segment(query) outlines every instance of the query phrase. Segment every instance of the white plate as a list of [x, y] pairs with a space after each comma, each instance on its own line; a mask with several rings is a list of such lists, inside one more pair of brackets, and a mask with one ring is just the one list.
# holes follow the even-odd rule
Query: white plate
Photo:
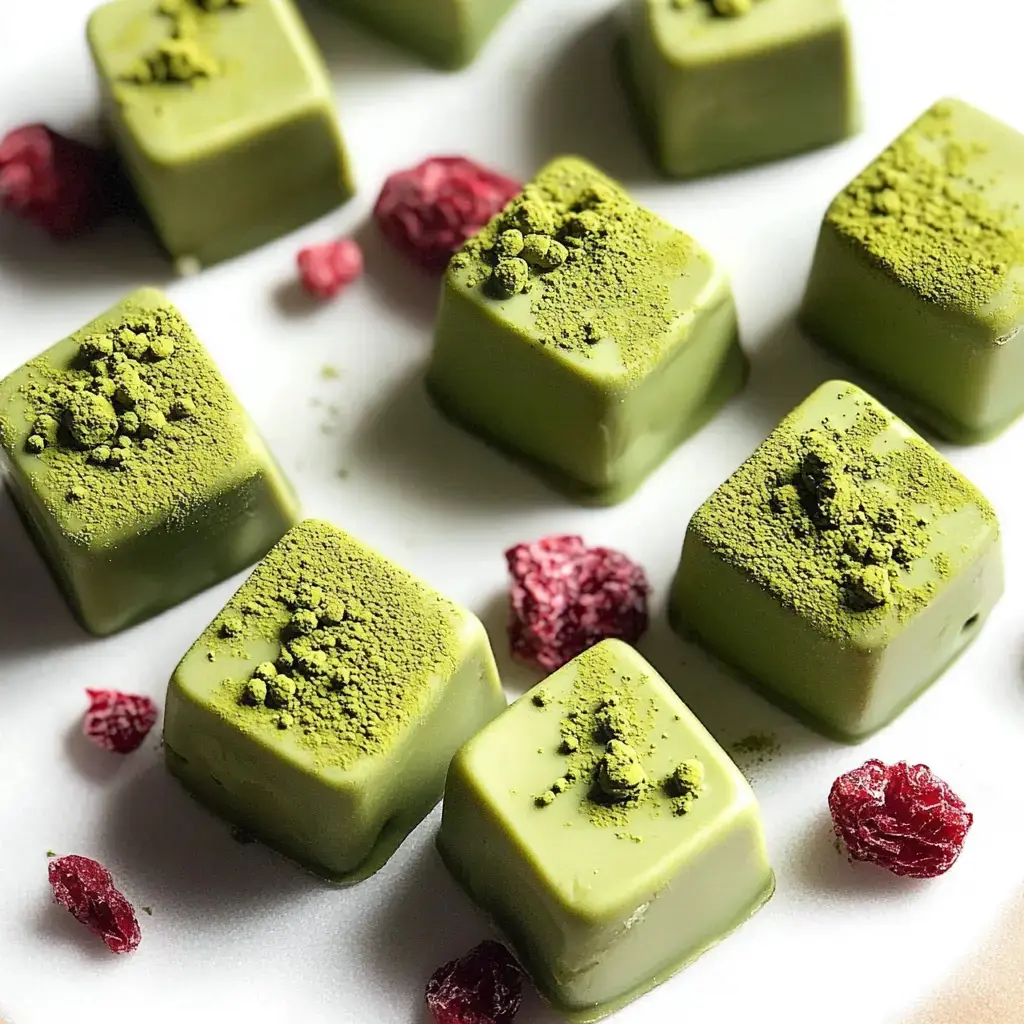
[[[333, 519], [479, 612], [491, 630], [511, 694], [529, 682], [504, 656], [503, 549], [512, 542], [562, 530], [624, 549], [647, 566], [657, 590], [655, 626], [641, 647], [725, 743], [756, 730], [777, 733], [782, 752], [754, 772], [779, 883], [776, 897], [753, 921], [674, 980], [620, 1013], [623, 1024], [671, 1021], [894, 1024], [973, 948], [1024, 879], [1019, 808], [1024, 700], [1018, 620], [1024, 598], [1020, 453], [1024, 425], [982, 448], [947, 452], [996, 503], [1007, 535], [1008, 593], [972, 650], [898, 722], [859, 748], [836, 747], [795, 725], [667, 633], [662, 603], [689, 514], [813, 385], [842, 371], [797, 336], [792, 324], [821, 215], [830, 197], [912, 118], [942, 94], [958, 95], [1024, 128], [1019, 56], [1024, 18], [1011, 0], [851, 0], [866, 118], [864, 134], [835, 148], [748, 172], [683, 186], [655, 181], [634, 137], [608, 63], [610, 0], [524, 0], [474, 68], [455, 76], [431, 73], [310, 4], [308, 14], [330, 61], [361, 186], [360, 198], [316, 225], [196, 278], [179, 281], [139, 228], [115, 222], [90, 239], [59, 247], [11, 218], [0, 218], [0, 375], [76, 328], [140, 282], [164, 283], [198, 330], [294, 480], [309, 513]], [[488, 935], [487, 924], [446, 876], [432, 848], [436, 811], [378, 876], [351, 890], [328, 889], [261, 846], [240, 846], [163, 773], [155, 737], [124, 760], [90, 748], [78, 735], [85, 686], [112, 686], [161, 696], [175, 662], [238, 583], [233, 580], [132, 631], [98, 642], [78, 631], [5, 497], [0, 502], [0, 1011], [15, 1024], [214, 1021], [398, 1024], [421, 1019], [422, 986], [434, 967]], [[435, 288], [385, 250], [365, 221], [383, 175], [432, 153], [467, 153], [524, 178], [559, 151], [580, 151], [629, 183], [641, 200], [701, 240], [732, 273], [755, 373], [747, 391], [683, 448], [627, 504], [604, 512], [574, 509], [522, 471], [439, 419], [424, 397], [419, 376], [429, 348]], [[948, 877], [921, 885], [848, 864], [830, 841], [825, 800], [833, 776], [871, 756], [928, 762], [962, 794], [977, 817], [963, 857]], [[94, 131], [96, 96], [82, 34], [92, 0], [0, 0], [0, 128], [40, 119], [79, 133]], [[93, 855], [108, 865], [137, 905], [151, 906], [137, 955], [116, 959], [48, 899], [46, 850]], [[298, 246], [355, 231], [367, 247], [368, 276], [339, 302], [316, 309], [296, 300], [292, 267]], [[522, 1021], [551, 1022], [551, 1013], [530, 1002]], [[319, 375], [325, 364], [340, 368], [337, 380]]]

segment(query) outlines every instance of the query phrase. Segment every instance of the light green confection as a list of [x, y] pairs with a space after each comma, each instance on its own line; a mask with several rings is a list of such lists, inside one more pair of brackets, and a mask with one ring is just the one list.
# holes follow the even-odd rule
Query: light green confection
[[583, 653], [513, 705], [458, 752], [449, 770], [438, 847], [453, 875], [506, 934], [543, 996], [571, 1021], [593, 1021], [607, 1015], [668, 978], [749, 918], [772, 894], [775, 880], [767, 857], [759, 809], [751, 789], [733, 762], [678, 697], [635, 650], [611, 639]]
[[184, 657], [169, 683], [164, 732], [168, 767], [194, 795], [237, 826], [315, 872], [336, 881], [355, 882], [378, 870], [441, 797], [447, 766], [457, 748], [506, 707], [487, 636], [479, 620], [362, 543], [325, 522], [306, 520], [289, 532], [267, 556]]
[[377, 33], [416, 54], [429, 63], [442, 69], [455, 70], [469, 64], [476, 56], [499, 23], [514, 6], [518, 0], [327, 0], [330, 6], [364, 24]]
[[626, 31], [620, 54], [625, 82], [656, 163], [670, 177], [694, 177], [784, 157], [840, 141], [858, 129], [858, 114], [849, 29], [840, 0], [626, 0]]
[[244, 3], [203, 0], [115, 0], [95, 10], [88, 23], [88, 39], [99, 76], [106, 119], [130, 177], [163, 245], [174, 258], [204, 266], [246, 252], [334, 209], [352, 194], [353, 186], [326, 68], [293, 0], [248, 0]]
[[585, 503], [610, 504], [626, 497], [686, 438], [694, 432], [745, 382], [747, 362], [739, 346], [735, 308], [727, 276], [694, 240], [635, 203], [621, 187], [582, 159], [561, 158], [546, 166], [527, 188], [452, 260], [446, 277], [427, 384], [442, 410], [499, 447], [526, 461], [556, 486]]
[[251, 422], [188, 324], [161, 292], [146, 287], [0, 381], [0, 441], [10, 492], [75, 613], [87, 630], [103, 636], [143, 620], [228, 577], [262, 557], [296, 521], [298, 508], [294, 493]]
[[943, 100], [928, 110], [834, 200], [824, 220], [801, 315], [802, 324], [816, 340], [878, 377], [902, 409], [941, 436], [960, 443], [981, 442], [999, 433], [1024, 410], [1024, 135], [960, 101]]
[[694, 638], [740, 671], [769, 697], [834, 738], [856, 741], [888, 723], [932, 683], [975, 637], [1003, 590], [999, 524], [986, 498], [929, 445], [877, 401], [853, 385], [834, 380], [823, 385], [791, 413], [746, 462], [697, 511], [689, 524], [670, 603], [670, 616], [677, 631]]

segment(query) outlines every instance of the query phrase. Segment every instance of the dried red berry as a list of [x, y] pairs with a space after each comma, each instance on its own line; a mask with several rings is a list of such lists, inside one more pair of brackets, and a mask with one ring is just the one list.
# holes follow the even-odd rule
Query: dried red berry
[[517, 1014], [522, 1000], [523, 972], [514, 958], [501, 943], [489, 940], [481, 943], [464, 956], [446, 963], [431, 976], [426, 988], [427, 1006], [436, 1024], [509, 1024]]
[[41, 124], [33, 124], [14, 129], [0, 141], [0, 201], [6, 209], [38, 225], [56, 238], [70, 238], [83, 232], [99, 221], [113, 207], [112, 192], [116, 178], [107, 155], [84, 144], [66, 137]]
[[68, 855], [51, 860], [48, 865], [49, 881], [55, 901], [66, 909], [92, 932], [103, 940], [113, 953], [134, 952], [142, 939], [133, 906], [114, 885], [110, 873], [97, 861], [78, 855]]
[[512, 579], [510, 636], [512, 656], [551, 672], [604, 639], [617, 638], [633, 644], [647, 629], [649, 584], [643, 569], [619, 552], [602, 547], [588, 548], [579, 536], [553, 536], [528, 544], [520, 544], [505, 552]]
[[837, 835], [843, 840], [853, 858], [874, 863], [900, 876], [934, 878], [948, 871], [960, 854], [973, 817], [959, 797], [925, 765], [909, 765], [905, 762], [887, 765], [877, 760], [869, 760], [862, 766], [842, 775], [834, 782], [829, 797], [829, 805]]
[[114, 690], [87, 689], [86, 693], [90, 701], [90, 705], [85, 715], [83, 731], [87, 737], [104, 749], [121, 754], [131, 753], [139, 747], [155, 724], [158, 714], [157, 706], [149, 697], [124, 693]]
[[432, 157], [415, 167], [392, 174], [386, 181], [375, 206], [374, 215], [382, 232], [389, 242], [413, 262], [429, 272], [442, 273], [452, 255], [471, 237], [487, 224], [523, 188], [520, 183], [462, 157]]
[[364, 268], [363, 254], [358, 244], [353, 240], [347, 238], [332, 242], [305, 248], [298, 253], [297, 262], [302, 283], [307, 292], [316, 297], [324, 299], [331, 299], [362, 275]]

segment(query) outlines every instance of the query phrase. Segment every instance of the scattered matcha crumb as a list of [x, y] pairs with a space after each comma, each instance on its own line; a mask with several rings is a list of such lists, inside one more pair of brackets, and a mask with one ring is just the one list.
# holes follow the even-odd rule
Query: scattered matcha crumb
[[[723, 17], [735, 17], [749, 13], [753, 8], [755, 0], [704, 0], [705, 5], [713, 14]], [[669, 0], [671, 8], [677, 10], [688, 10], [697, 6], [698, 0]]]
[[606, 751], [599, 764], [598, 771], [598, 782], [605, 797], [613, 802], [623, 802], [635, 800], [643, 793], [647, 785], [647, 778], [638, 754], [632, 747], [618, 740], [613, 739], [607, 744]]
[[330, 364], [325, 364], [319, 369], [320, 377], [325, 380], [331, 380], [340, 378], [341, 372], [338, 367]]
[[862, 246], [878, 265], [928, 301], [980, 314], [1007, 282], [1012, 270], [1024, 264], [1024, 228], [1019, 207], [999, 205], [995, 197], [997, 182], [982, 174], [976, 160], [986, 152], [984, 146], [968, 146], [957, 139], [955, 103], [941, 102], [932, 107], [834, 200], [826, 221], [843, 236]]
[[465, 273], [469, 283], [495, 298], [507, 299], [527, 291], [536, 334], [542, 344], [585, 355], [603, 339], [615, 339], [627, 371], [638, 376], [658, 363], [671, 340], [672, 328], [684, 311], [674, 307], [672, 297], [676, 282], [691, 264], [697, 251], [693, 241], [632, 201], [620, 186], [580, 160], [564, 159], [552, 164], [479, 234], [469, 241], [452, 265], [454, 272]]
[[833, 426], [827, 421], [812, 430], [797, 429], [794, 412], [694, 515], [690, 528], [702, 542], [828, 636], [844, 641], [895, 621], [904, 623], [932, 599], [943, 579], [954, 570], [947, 560], [920, 572], [939, 517], [973, 505], [988, 522], [996, 515], [982, 495], [919, 437], [890, 433], [891, 418], [882, 408], [851, 386], [839, 395], [850, 403], [842, 425]]
[[674, 811], [678, 815], [686, 814], [694, 800], [698, 797], [704, 781], [704, 767], [700, 759], [691, 759], [683, 762], [675, 768], [664, 784], [665, 791], [673, 800]]
[[153, 916], [153, 911], [151, 907], [147, 906], [142, 906], [141, 909], [149, 916]]
[[544, 689], [537, 689], [532, 696], [532, 703], [539, 708], [545, 708], [550, 702], [550, 695]]
[[220, 635], [225, 638], [236, 637], [242, 633], [244, 626], [241, 616], [235, 615], [230, 615], [223, 619], [220, 629]]
[[220, 73], [219, 64], [194, 38], [167, 38], [159, 43], [154, 50], [138, 60], [124, 76], [124, 80], [143, 85], [154, 83], [189, 83], [196, 79], [212, 77]]
[[781, 751], [781, 746], [775, 736], [769, 733], [752, 733], [728, 745], [730, 752], [734, 757], [747, 765], [762, 764], [769, 761]]
[[51, 859], [57, 856], [56, 852], [52, 850], [46, 850], [46, 857]]

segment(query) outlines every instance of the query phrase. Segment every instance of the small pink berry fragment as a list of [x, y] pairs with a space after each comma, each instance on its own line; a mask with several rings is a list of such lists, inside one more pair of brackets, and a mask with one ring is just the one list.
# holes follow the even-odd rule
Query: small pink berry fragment
[[606, 638], [616, 638], [634, 644], [647, 629], [649, 584], [643, 569], [621, 553], [604, 547], [588, 548], [580, 536], [552, 536], [527, 544], [516, 545], [505, 553], [512, 580], [510, 596], [511, 618], [509, 629], [512, 657], [550, 672]]
[[127, 754], [137, 750], [156, 722], [158, 710], [153, 700], [146, 696], [129, 694], [114, 690], [87, 689], [86, 694], [91, 703], [85, 715], [83, 731], [86, 736], [103, 749], [120, 754]]
[[464, 157], [430, 157], [416, 167], [394, 173], [386, 180], [375, 206], [374, 215], [382, 232], [389, 242], [412, 262], [431, 273], [443, 273], [451, 256], [471, 237], [484, 227], [504, 206], [522, 190], [522, 184]]
[[910, 765], [905, 762], [888, 765], [878, 760], [869, 760], [864, 765], [836, 778], [829, 796], [829, 805], [836, 833], [854, 859], [871, 862], [899, 876], [919, 878], [933, 878], [948, 872], [959, 856], [974, 818], [958, 795], [925, 765]]
[[116, 179], [109, 158], [101, 151], [64, 136], [41, 124], [32, 124], [13, 129], [0, 142], [0, 201], [4, 208], [36, 224], [56, 239], [66, 239], [79, 235], [93, 226], [113, 208], [112, 192]]
[[522, 1000], [523, 972], [509, 951], [499, 942], [489, 940], [481, 943], [464, 956], [446, 963], [431, 976], [426, 988], [426, 1004], [436, 1024], [510, 1024], [519, 1010]]
[[132, 953], [140, 944], [141, 934], [133, 907], [120, 891], [115, 887], [110, 873], [97, 861], [78, 855], [68, 855], [50, 860], [48, 867], [49, 879], [54, 899], [92, 932], [104, 941], [113, 953]]
[[362, 275], [364, 268], [363, 254], [359, 246], [354, 240], [345, 238], [336, 241], [305, 248], [298, 253], [297, 262], [303, 286], [308, 293], [318, 298], [332, 299]]

